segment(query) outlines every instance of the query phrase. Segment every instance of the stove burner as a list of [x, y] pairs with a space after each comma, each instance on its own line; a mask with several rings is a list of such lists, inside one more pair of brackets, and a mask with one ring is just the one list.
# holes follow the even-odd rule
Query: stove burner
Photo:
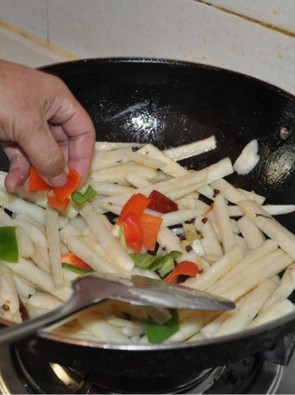
[[[1, 348], [0, 373], [0, 393], [5, 394], [60, 394], [84, 394], [107, 393], [120, 393], [119, 389], [109, 388], [96, 378], [95, 372], [88, 372], [78, 371], [44, 360], [33, 360], [28, 354], [7, 346]], [[284, 388], [285, 393], [292, 393], [294, 389], [292, 375], [290, 371], [294, 369], [295, 360], [291, 361], [290, 368], [268, 362], [262, 360], [261, 356], [252, 356], [226, 366], [207, 370], [198, 375], [193, 381], [180, 388], [175, 389], [175, 393], [208, 394], [232, 394], [236, 393], [255, 394], [269, 394], [280, 393], [280, 388]], [[289, 384], [285, 381], [288, 376]]]

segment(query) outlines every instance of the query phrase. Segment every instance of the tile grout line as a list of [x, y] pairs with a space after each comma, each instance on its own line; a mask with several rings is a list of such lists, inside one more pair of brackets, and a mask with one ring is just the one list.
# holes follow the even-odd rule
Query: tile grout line
[[65, 50], [47, 42], [47, 40], [41, 38], [30, 33], [26, 32], [26, 31], [11, 24], [0, 19], [0, 26], [27, 39], [33, 43], [34, 43], [61, 56], [66, 58], [69, 60], [75, 60], [79, 59], [79, 57]]
[[249, 17], [243, 14], [228, 9], [224, 7], [213, 4], [206, 0], [193, 0], [198, 2], [229, 14], [234, 16], [239, 17], [249, 22], [255, 23], [261, 26], [271, 30], [275, 31], [293, 38], [295, 38], [295, 32], [290, 31], [260, 20], [252, 17]]

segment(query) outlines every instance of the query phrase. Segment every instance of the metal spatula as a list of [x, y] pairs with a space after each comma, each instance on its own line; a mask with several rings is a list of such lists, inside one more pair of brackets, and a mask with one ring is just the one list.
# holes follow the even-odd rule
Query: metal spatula
[[126, 302], [138, 306], [143, 306], [214, 311], [220, 311], [234, 309], [235, 305], [232, 301], [204, 292], [177, 285], [170, 284], [163, 281], [135, 275], [135, 276], [106, 275], [102, 276], [92, 275], [89, 275], [77, 278], [72, 284], [73, 290], [71, 298], [64, 304], [60, 307], [36, 318], [32, 319], [20, 324], [11, 326], [0, 330], [0, 344], [10, 343], [35, 333], [42, 329], [86, 308], [92, 305], [100, 303], [107, 300], [116, 300]]

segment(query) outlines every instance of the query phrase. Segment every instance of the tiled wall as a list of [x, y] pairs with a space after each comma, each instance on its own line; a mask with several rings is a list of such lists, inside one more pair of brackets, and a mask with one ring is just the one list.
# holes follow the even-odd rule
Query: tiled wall
[[[3, 27], [21, 34], [28, 33], [29, 39], [47, 46], [46, 50], [55, 54], [53, 62], [73, 57], [84, 58], [95, 57], [134, 56], [172, 58], [215, 65], [239, 71], [262, 79], [295, 93], [295, 0], [128, 0], [0, 0], [0, 17]], [[9, 40], [4, 42], [0, 32], [0, 57], [5, 57], [5, 48]], [[29, 62], [22, 52], [17, 60], [34, 65], [32, 57]], [[63, 49], [57, 54], [53, 46]], [[18, 54], [14, 52], [14, 58], [18, 58]], [[43, 63], [48, 63], [46, 56]], [[36, 64], [41, 65], [40, 58]]]

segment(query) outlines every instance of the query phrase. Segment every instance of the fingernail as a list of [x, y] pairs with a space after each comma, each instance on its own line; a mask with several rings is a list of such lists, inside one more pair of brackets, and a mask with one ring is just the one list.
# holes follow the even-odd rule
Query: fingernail
[[63, 186], [68, 182], [68, 178], [66, 174], [64, 173], [60, 173], [59, 175], [55, 176], [50, 179], [50, 184], [55, 187], [59, 187]]

